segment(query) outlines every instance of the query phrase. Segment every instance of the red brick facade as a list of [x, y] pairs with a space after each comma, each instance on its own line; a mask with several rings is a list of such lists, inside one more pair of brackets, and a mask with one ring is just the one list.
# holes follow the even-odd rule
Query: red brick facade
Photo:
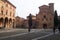
[[55, 4], [51, 3], [47, 6], [48, 5], [43, 5], [39, 7], [39, 12], [36, 16], [36, 17], [38, 24], [37, 28], [52, 28], [54, 25], [54, 18], [53, 20], [54, 16], [54, 5]]
[[[54, 24], [54, 5], [55, 4], [51, 3], [48, 5], [43, 5], [39, 7], [39, 13], [35, 15], [37, 16], [32, 15], [32, 21], [33, 25], [32, 23], [32, 28], [36, 28], [40, 29], [47, 28], [53, 28]], [[23, 23], [21, 27], [26, 28], [30, 27], [28, 26], [28, 22], [29, 16], [26, 17], [28, 18], [24, 20], [23, 18], [24, 21], [21, 23]], [[20, 23], [17, 23], [20, 25], [21, 21]], [[20, 18], [19, 20], [21, 20]], [[19, 27], [20, 27], [21, 26], [19, 26]]]

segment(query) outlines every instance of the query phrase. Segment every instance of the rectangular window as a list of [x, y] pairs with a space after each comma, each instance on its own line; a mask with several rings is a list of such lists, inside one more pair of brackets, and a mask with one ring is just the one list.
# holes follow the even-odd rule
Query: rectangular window
[[4, 8], [5, 7], [1, 6], [1, 10], [4, 10]]
[[6, 7], [8, 7], [8, 4], [6, 4]]
[[13, 16], [14, 18], [14, 13]]
[[1, 12], [2, 16], [3, 14], [3, 9]]
[[6, 16], [8, 12], [9, 11], [6, 11]]
[[11, 17], [11, 13], [10, 11], [10, 15]]

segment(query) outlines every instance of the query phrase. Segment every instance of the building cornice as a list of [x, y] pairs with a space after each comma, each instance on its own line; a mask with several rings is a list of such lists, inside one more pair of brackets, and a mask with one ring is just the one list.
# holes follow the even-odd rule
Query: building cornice
[[6, 1], [6, 2], [13, 6], [15, 8], [16, 8], [12, 3], [7, 0]]

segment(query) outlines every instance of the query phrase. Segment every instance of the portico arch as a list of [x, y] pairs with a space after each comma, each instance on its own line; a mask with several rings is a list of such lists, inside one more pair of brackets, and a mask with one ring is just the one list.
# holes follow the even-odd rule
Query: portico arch
[[0, 18], [0, 29], [4, 27], [4, 19], [2, 18]]
[[12, 28], [13, 23], [12, 25], [12, 19], [10, 17], [9, 22], [9, 28]]
[[13, 28], [15, 28], [15, 20], [13, 18]]
[[8, 28], [8, 17], [5, 18], [4, 27], [7, 28]]

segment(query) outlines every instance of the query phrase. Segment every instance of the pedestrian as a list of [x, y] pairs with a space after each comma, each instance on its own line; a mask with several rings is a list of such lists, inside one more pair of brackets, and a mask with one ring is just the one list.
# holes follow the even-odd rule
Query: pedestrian
[[54, 35], [55, 33], [55, 31], [56, 29], [54, 25], [53, 30]]
[[58, 30], [60, 34], [60, 19], [58, 22]]
[[60, 34], [60, 26], [58, 26], [58, 30]]
[[28, 26], [29, 24], [28, 31], [29, 33], [32, 26], [32, 15], [30, 14], [28, 18], [29, 18], [28, 21]]

